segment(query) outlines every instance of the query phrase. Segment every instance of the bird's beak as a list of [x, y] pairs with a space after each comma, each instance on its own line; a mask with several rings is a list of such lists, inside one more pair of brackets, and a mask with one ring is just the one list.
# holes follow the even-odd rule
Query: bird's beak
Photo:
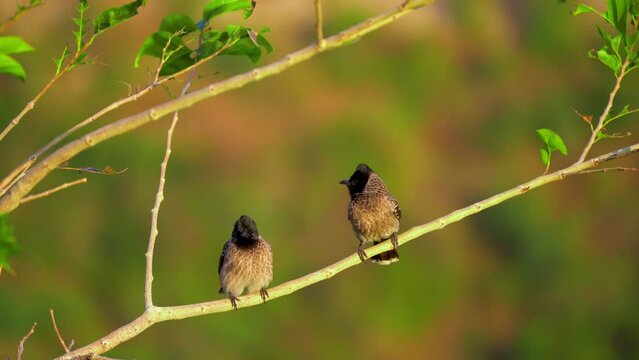
[[349, 184], [349, 180], [341, 180], [339, 183], [343, 185], [347, 185]]

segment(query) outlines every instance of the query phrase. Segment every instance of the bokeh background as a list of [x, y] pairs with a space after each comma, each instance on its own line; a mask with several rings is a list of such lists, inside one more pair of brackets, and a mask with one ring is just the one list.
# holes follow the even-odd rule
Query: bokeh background
[[[462, 1], [439, 1], [346, 47], [320, 56], [276, 76], [217, 97], [183, 111], [175, 136], [155, 254], [155, 302], [163, 306], [219, 299], [216, 267], [220, 250], [240, 214], [251, 214], [275, 251], [275, 284], [300, 276], [354, 253], [357, 244], [346, 218], [348, 195], [337, 181], [349, 176], [357, 164], [365, 161], [383, 177], [403, 208], [402, 229], [421, 224], [542, 174], [536, 128], [550, 127], [564, 137], [570, 154], [553, 156], [553, 169], [575, 162], [589, 135], [587, 127], [573, 112], [599, 115], [613, 83], [611, 72], [585, 55], [599, 45], [594, 16], [571, 17], [575, 2], [504, 0]], [[639, 357], [639, 227], [637, 174], [610, 173], [575, 177], [546, 186], [407, 244], [400, 249], [401, 261], [391, 267], [360, 265], [331, 279], [265, 305], [239, 311], [159, 324], [107, 354], [111, 357], [145, 359], [313, 359], [336, 358], [529, 359], [629, 359]], [[88, 150], [72, 160], [71, 166], [129, 168], [122, 176], [88, 175], [89, 183], [22, 206], [10, 215], [22, 252], [11, 260], [17, 274], [0, 276], [0, 357], [15, 356], [16, 346], [33, 322], [40, 324], [26, 346], [25, 359], [51, 358], [62, 353], [47, 313], [54, 308], [63, 337], [83, 346], [136, 317], [143, 309], [144, 256], [169, 117]], [[0, 145], [0, 170], [7, 171], [58, 133], [127, 93], [125, 82], [144, 84], [156, 61], [147, 58], [139, 70], [131, 67], [138, 48], [166, 14], [178, 12], [197, 18], [206, 1], [150, 1], [138, 16], [99, 37], [92, 53], [102, 65], [82, 66], [65, 77]], [[25, 37], [38, 51], [18, 56], [29, 74], [26, 83], [0, 76], [0, 123], [4, 126], [53, 74], [53, 59], [72, 38], [75, 0], [52, 0], [26, 15], [9, 33]], [[313, 1], [261, 0], [249, 23], [257, 28], [267, 24], [275, 51], [257, 64], [266, 64], [314, 41]], [[394, 5], [394, 0], [325, 1], [326, 33], [331, 34]], [[247, 58], [226, 58], [204, 66], [197, 87], [253, 68]], [[106, 117], [96, 127], [166, 100], [167, 93], [161, 90]], [[623, 86], [618, 104], [639, 107], [639, 75], [634, 73]], [[55, 171], [35, 191], [42, 190], [83, 176], [72, 171]], [[595, 154], [638, 141], [635, 134], [631, 138], [598, 143]], [[623, 120], [609, 130], [638, 132], [637, 116]], [[90, 1], [93, 14], [120, 1]], [[0, 11], [4, 19], [13, 12], [14, 1], [2, 1]], [[637, 156], [614, 163], [637, 167]], [[217, 22], [221, 25], [237, 20], [231, 16]], [[604, 1], [590, 1], [601, 9]]]

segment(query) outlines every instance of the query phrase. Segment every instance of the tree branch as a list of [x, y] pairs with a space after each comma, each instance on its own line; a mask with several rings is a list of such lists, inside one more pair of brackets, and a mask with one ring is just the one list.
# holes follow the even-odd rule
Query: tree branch
[[[511, 189], [461, 209], [422, 225], [416, 226], [399, 235], [398, 243], [402, 245], [426, 234], [443, 228], [453, 223], [513, 198], [524, 194], [531, 190], [556, 181], [562, 180], [571, 175], [583, 174], [584, 170], [593, 168], [602, 163], [626, 156], [639, 151], [638, 143], [568, 167], [550, 174], [541, 176]], [[157, 323], [170, 320], [175, 320], [234, 310], [227, 299], [208, 302], [177, 306], [158, 307], [152, 306], [147, 308], [139, 317], [102, 338], [90, 344], [58, 358], [59, 359], [68, 359], [89, 354], [101, 354], [135, 337], [151, 326]], [[362, 263], [358, 255], [354, 253], [340, 261], [309, 274], [268, 289], [269, 296], [268, 301], [287, 295], [324, 280], [329, 279], [338, 273]], [[243, 308], [258, 305], [264, 303], [258, 293], [242, 296], [237, 308]], [[394, 246], [388, 240], [365, 250], [370, 257], [385, 251], [391, 250]]]
[[80, 49], [78, 49], [74, 56], [66, 65], [66, 66], [53, 76], [49, 81], [36, 95], [32, 100], [28, 102], [18, 115], [15, 116], [0, 134], [0, 141], [16, 126], [17, 126], [24, 116], [33, 109], [42, 96], [44, 96], [53, 85], [61, 78], [73, 68], [75, 63], [84, 52], [92, 45], [96, 35], [95, 35]]
[[58, 339], [60, 343], [65, 351], [65, 353], [69, 353], [69, 348], [68, 348], [59, 331], [55, 318], [54, 312], [52, 308], [50, 308], [50, 316]]
[[26, 5], [22, 6], [19, 5], [19, 7], [15, 14], [6, 21], [0, 25], [0, 33], [1, 33], [7, 30], [22, 16], [27, 12], [32, 9], [43, 4], [43, 1], [39, 1], [37, 2], [30, 2]]
[[110, 112], [119, 108], [126, 104], [136, 101], [148, 93], [166, 82], [177, 78], [183, 75], [218, 56], [222, 52], [237, 42], [236, 40], [225, 45], [216, 52], [186, 68], [169, 76], [162, 78], [159, 77], [159, 73], [165, 61], [161, 61], [156, 71], [154, 80], [144, 88], [107, 106], [88, 118], [75, 125], [53, 139], [47, 144], [36, 152], [29, 158], [38, 158], [73, 133], [86, 126]]
[[[173, 132], [179, 119], [179, 112], [175, 111], [171, 124], [167, 132], [166, 146], [165, 153], [161, 166], [160, 179], [154, 205], [151, 211], [152, 215], [151, 224], [151, 228], [147, 252], [145, 253], [146, 261], [145, 284], [144, 294], [145, 300], [145, 310], [153, 307], [152, 287], [153, 277], [153, 260], [155, 243], [158, 233], [158, 229], [157, 225], [159, 212], [161, 204], [164, 199], [164, 187], [165, 183], [167, 166], [172, 152], [171, 148]], [[188, 81], [182, 89], [181, 96], [185, 95], [195, 79], [195, 69], [193, 68]], [[202, 43], [202, 32], [198, 37], [198, 46], [194, 61], [197, 65], [199, 53]], [[156, 82], [159, 71], [159, 69], [156, 75]], [[217, 51], [218, 55], [223, 49]]]
[[152, 122], [166, 115], [191, 106], [206, 99], [280, 73], [327, 50], [334, 49], [350, 44], [355, 40], [381, 27], [391, 23], [414, 10], [431, 3], [433, 0], [410, 0], [391, 10], [379, 15], [368, 19], [344, 31], [325, 39], [327, 45], [322, 48], [312, 45], [286, 56], [282, 59], [270, 64], [207, 86], [182, 97], [169, 101], [145, 111], [104, 126], [73, 141], [55, 151], [32, 167], [24, 177], [0, 198], [0, 214], [10, 212], [19, 206], [21, 198], [27, 195], [31, 190], [38, 183], [57, 166], [63, 163], [79, 153], [106, 140], [125, 133]]
[[11, 171], [0, 183], [0, 196], [4, 194], [4, 193], [12, 182], [25, 171], [35, 162], [36, 158], [29, 158], [28, 160]]
[[38, 324], [34, 322], [34, 323], [29, 331], [21, 340], [18, 347], [17, 354], [17, 360], [21, 360], [24, 349], [24, 346], [29, 337], [35, 332], [35, 328]]
[[44, 197], [48, 196], [54, 193], [65, 189], [69, 187], [87, 182], [87, 178], [82, 178], [71, 182], [65, 183], [59, 186], [49, 190], [34, 195], [28, 196], [20, 200], [21, 204]]
[[579, 158], [577, 162], [581, 162], [585, 159], [592, 147], [597, 141], [597, 136], [604, 126], [606, 118], [609, 116], [611, 110], [614, 103], [615, 98], [620, 88], [623, 79], [627, 73], [625, 72], [630, 64], [630, 59], [627, 57], [620, 69], [619, 75], [617, 76], [615, 84], [612, 91], [609, 95], [609, 99], [607, 104], [604, 110], [599, 118], [597, 126], [592, 131], [591, 136], [588, 142]]
[[616, 171], [625, 172], [639, 172], [639, 168], [616, 167], [612, 168], [605, 168], [599, 169], [585, 170], [580, 172], [580, 174], [605, 173], [608, 172]]

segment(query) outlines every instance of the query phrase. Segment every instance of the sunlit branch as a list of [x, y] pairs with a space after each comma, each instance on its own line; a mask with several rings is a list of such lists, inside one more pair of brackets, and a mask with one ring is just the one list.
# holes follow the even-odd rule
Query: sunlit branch
[[25, 203], [34, 200], [42, 198], [75, 185], [81, 184], [87, 182], [87, 178], [82, 178], [71, 182], [65, 183], [61, 185], [46, 191], [34, 195], [28, 196], [22, 199], [21, 198], [21, 203]]
[[[564, 169], [556, 171], [550, 174], [541, 176], [508, 190], [429, 222], [412, 228], [399, 235], [399, 246], [431, 232], [437, 231], [451, 224], [482, 211], [547, 184], [561, 180], [573, 175], [578, 175], [603, 163], [639, 152], [639, 142], [584, 162], [574, 164]], [[153, 306], [146, 309], [139, 317], [102, 338], [88, 345], [62, 356], [57, 359], [70, 359], [76, 356], [91, 354], [101, 354], [135, 337], [154, 324], [165, 321], [182, 319], [229, 311], [233, 310], [231, 303], [225, 299], [215, 301], [177, 306], [157, 307]], [[362, 263], [356, 252], [333, 264], [301, 277], [268, 289], [269, 296], [268, 301], [287, 295], [324, 280], [329, 279], [338, 273]], [[238, 308], [243, 308], [259, 305], [263, 303], [259, 294], [252, 294], [240, 297], [241, 301], [237, 303]], [[388, 240], [365, 250], [370, 257], [385, 251], [391, 250], [394, 246]]]
[[10, 191], [0, 198], [0, 213], [7, 213], [15, 209], [20, 203], [20, 199], [27, 195], [31, 190], [37, 184], [56, 167], [83, 151], [110, 138], [126, 133], [157, 120], [164, 116], [179, 110], [190, 107], [204, 100], [280, 73], [325, 51], [334, 49], [351, 44], [356, 40], [369, 33], [379, 28], [389, 24], [417, 9], [431, 3], [433, 0], [411, 0], [387, 12], [365, 20], [356, 25], [326, 39], [325, 48], [312, 45], [287, 55], [282, 59], [270, 64], [207, 86], [181, 97], [171, 100], [142, 112], [106, 125], [75, 140], [56, 150], [33, 166], [27, 174], [12, 187]]

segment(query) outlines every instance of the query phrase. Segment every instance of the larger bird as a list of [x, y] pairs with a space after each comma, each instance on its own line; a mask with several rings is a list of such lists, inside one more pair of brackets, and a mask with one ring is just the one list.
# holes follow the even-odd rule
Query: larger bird
[[358, 254], [363, 263], [368, 258], [362, 247], [364, 243], [378, 244], [382, 241], [390, 239], [393, 245], [393, 249], [371, 257], [371, 262], [384, 265], [390, 264], [399, 260], [399, 255], [395, 249], [398, 245], [398, 239], [397, 235], [399, 228], [401, 216], [401, 210], [397, 202], [389, 192], [383, 180], [369, 167], [365, 164], [359, 164], [349, 180], [343, 180], [339, 183], [346, 185], [349, 191], [350, 199], [348, 211], [348, 218], [352, 225], [353, 230], [360, 243], [358, 249]]
[[230, 239], [225, 242], [219, 261], [218, 271], [221, 287], [219, 293], [226, 293], [233, 307], [237, 310], [238, 297], [246, 290], [249, 294], [259, 291], [263, 302], [269, 296], [266, 288], [273, 278], [272, 265], [272, 251], [270, 246], [260, 235], [254, 220], [248, 216], [242, 215], [235, 223]]

